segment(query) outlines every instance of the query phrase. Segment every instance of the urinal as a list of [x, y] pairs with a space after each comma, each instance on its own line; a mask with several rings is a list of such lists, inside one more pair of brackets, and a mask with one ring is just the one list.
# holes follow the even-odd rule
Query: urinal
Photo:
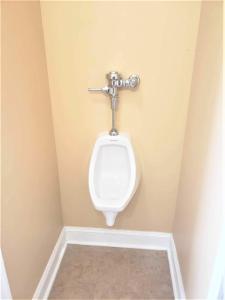
[[92, 154], [89, 167], [89, 190], [92, 202], [96, 210], [100, 211], [105, 215], [107, 226], [113, 226], [118, 213], [124, 210], [132, 198], [138, 186], [139, 178], [138, 170], [133, 149], [129, 137], [125, 134], [119, 134], [115, 136], [104, 134], [97, 138]]

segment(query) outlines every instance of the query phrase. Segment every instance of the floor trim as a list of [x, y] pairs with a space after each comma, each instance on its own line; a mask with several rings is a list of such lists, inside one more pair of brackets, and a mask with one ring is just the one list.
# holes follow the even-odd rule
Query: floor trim
[[33, 297], [33, 299], [47, 299], [49, 294], [66, 248], [67, 244], [93, 245], [98, 246], [120, 247], [141, 249], [162, 250], [167, 250], [171, 275], [174, 294], [176, 299], [185, 299], [185, 297], [180, 270], [175, 246], [172, 234], [168, 233], [141, 231], [120, 230], [114, 229], [80, 227], [67, 227], [66, 225], [63, 229], [56, 244], [40, 281]]
[[66, 240], [68, 244], [73, 244], [94, 245], [116, 247], [134, 248], [149, 249], [161, 250], [169, 248], [170, 243], [170, 239], [171, 235], [169, 233], [153, 232], [141, 231], [119, 230], [115, 229], [95, 228], [71, 227], [65, 227]]
[[12, 297], [11, 293], [8, 279], [7, 275], [3, 258], [2, 251], [0, 248], [0, 284], [0, 299], [12, 299]]
[[54, 248], [48, 262], [40, 280], [32, 299], [47, 299], [48, 297], [54, 281], [58, 270], [66, 248], [66, 244], [65, 233], [64, 227], [61, 232]]
[[173, 287], [174, 294], [176, 299], [186, 299], [185, 291], [184, 289], [182, 277], [179, 262], [175, 244], [172, 233], [171, 235], [170, 241], [170, 245], [168, 249], [167, 250], [169, 263], [171, 276]]

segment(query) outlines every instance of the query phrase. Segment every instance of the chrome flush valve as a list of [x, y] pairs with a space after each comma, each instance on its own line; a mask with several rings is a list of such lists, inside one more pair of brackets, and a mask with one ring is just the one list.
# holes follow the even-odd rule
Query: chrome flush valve
[[118, 135], [118, 131], [115, 127], [115, 111], [117, 107], [118, 99], [118, 89], [134, 89], [139, 85], [140, 81], [140, 79], [138, 75], [131, 75], [128, 79], [124, 80], [118, 72], [113, 72], [107, 73], [106, 77], [108, 81], [108, 86], [101, 88], [88, 88], [88, 91], [95, 92], [101, 92], [109, 96], [111, 100], [112, 116], [112, 128], [109, 133], [111, 135]]

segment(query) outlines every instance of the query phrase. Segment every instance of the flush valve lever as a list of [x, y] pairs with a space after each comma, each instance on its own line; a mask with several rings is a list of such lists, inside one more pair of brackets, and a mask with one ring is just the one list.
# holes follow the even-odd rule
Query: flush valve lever
[[110, 94], [109, 93], [110, 88], [107, 86], [106, 87], [100, 88], [88, 88], [88, 91], [91, 92], [101, 92], [106, 94]]

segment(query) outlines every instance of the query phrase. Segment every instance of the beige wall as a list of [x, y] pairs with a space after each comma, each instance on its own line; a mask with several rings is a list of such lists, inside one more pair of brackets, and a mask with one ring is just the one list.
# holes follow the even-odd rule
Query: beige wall
[[103, 95], [87, 93], [87, 87], [101, 87], [105, 85], [105, 74], [112, 70], [118, 70], [126, 77], [132, 73], [138, 73], [141, 78], [141, 86], [136, 92], [126, 91], [121, 92], [117, 122], [118, 130], [130, 133], [140, 161], [142, 174], [141, 185], [129, 206], [118, 218], [116, 228], [122, 228], [167, 231], [171, 231], [176, 199], [180, 164], [195, 48], [200, 11], [200, 2], [162, 2], [158, 1], [142, 2], [83, 2], [43, 1], [41, 4], [49, 77], [58, 160], [63, 214], [65, 225], [91, 226], [105, 226], [104, 217], [94, 209], [89, 198], [87, 177], [90, 155], [96, 138], [99, 133], [110, 129], [111, 123], [110, 101]]
[[40, 8], [38, 2], [13, 2], [2, 2], [2, 73], [3, 77], [2, 94], [2, 114], [3, 162], [2, 171], [3, 175], [2, 194], [2, 248], [13, 297], [23, 299], [31, 298], [48, 260], [61, 228], [61, 223], [57, 169], [50, 105], [43, 39], [40, 14]]
[[221, 144], [222, 132], [221, 120], [222, 100], [221, 91], [222, 75], [222, 2], [205, 2], [202, 7], [194, 70], [191, 90], [190, 105], [187, 124], [181, 173], [176, 213], [174, 223], [174, 235], [179, 257], [186, 293], [188, 298], [205, 298], [207, 295], [213, 270], [213, 266], [217, 252], [222, 220], [221, 172], [222, 154]]

